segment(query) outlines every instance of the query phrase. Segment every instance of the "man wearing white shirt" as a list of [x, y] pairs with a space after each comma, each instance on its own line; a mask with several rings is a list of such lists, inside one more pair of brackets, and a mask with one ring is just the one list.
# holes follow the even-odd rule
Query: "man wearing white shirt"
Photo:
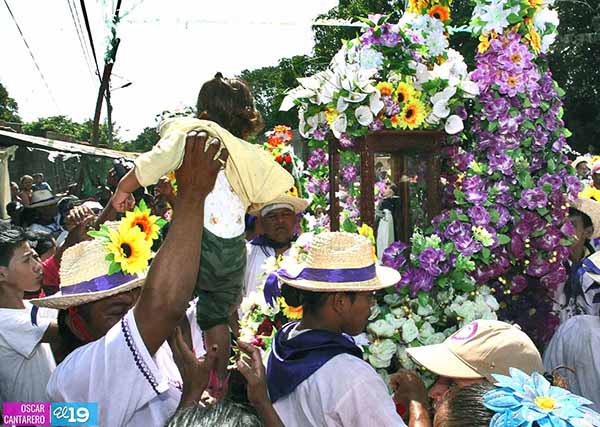
[[[184, 329], [188, 345], [193, 348], [197, 356], [204, 353], [201, 336], [197, 329], [193, 310], [184, 318], [198, 274], [203, 226], [204, 200], [213, 187], [223, 159], [213, 160], [220, 144], [216, 139], [207, 140], [206, 133], [188, 135], [183, 163], [177, 172], [178, 192], [177, 211], [163, 245], [153, 260], [147, 277], [122, 271], [110, 274], [109, 263], [106, 259], [106, 245], [98, 238], [78, 245], [65, 252], [61, 266], [61, 291], [49, 297], [31, 301], [37, 305], [63, 309], [61, 331], [73, 344], [74, 349], [56, 369], [48, 384], [48, 392], [52, 400], [70, 402], [98, 402], [99, 426], [162, 426], [175, 411], [179, 403], [187, 399], [180, 374], [167, 340], [178, 324]], [[127, 260], [137, 248], [124, 242], [120, 246]], [[143, 284], [141, 296], [138, 291]]]
[[[322, 426], [331, 427], [362, 427], [366, 426], [393, 427], [405, 426], [381, 377], [362, 357], [362, 352], [351, 337], [363, 332], [368, 322], [371, 307], [375, 302], [374, 291], [394, 285], [401, 279], [398, 272], [390, 268], [375, 265], [371, 242], [362, 236], [346, 233], [322, 233], [312, 238], [306, 264], [295, 265], [293, 259], [285, 265], [289, 268], [275, 272], [278, 278], [283, 283], [281, 293], [290, 305], [303, 307], [303, 317], [300, 323], [288, 323], [275, 335], [267, 369], [267, 385], [274, 408], [286, 427]], [[266, 286], [265, 297], [271, 304], [278, 291]]]
[[37, 253], [29, 245], [23, 232], [18, 229], [7, 229], [0, 231], [0, 403], [22, 401], [26, 402], [39, 401], [47, 401], [46, 385], [55, 365], [54, 358], [48, 344], [43, 344], [57, 335], [56, 312], [52, 310], [38, 310], [27, 301], [23, 301], [24, 291], [38, 291], [42, 285], [43, 269]]
[[247, 244], [247, 258], [244, 288], [244, 297], [255, 291], [258, 286], [262, 285], [265, 280], [263, 266], [267, 258], [287, 255], [292, 243], [295, 239], [295, 235], [298, 224], [297, 215], [305, 210], [308, 205], [308, 200], [285, 194], [267, 204], [258, 211], [252, 212], [260, 218], [263, 234], [254, 239]]

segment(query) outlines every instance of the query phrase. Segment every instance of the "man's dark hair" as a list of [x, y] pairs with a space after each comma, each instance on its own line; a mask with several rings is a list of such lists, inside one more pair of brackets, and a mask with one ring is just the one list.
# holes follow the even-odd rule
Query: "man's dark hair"
[[197, 118], [214, 121], [239, 138], [244, 138], [261, 130], [264, 124], [261, 114], [255, 108], [253, 98], [247, 83], [238, 78], [225, 78], [221, 73], [217, 73], [214, 78], [204, 83], [199, 93], [197, 103]]
[[206, 407], [200, 405], [196, 405], [179, 409], [168, 422], [166, 427], [263, 427], [262, 422], [245, 407], [230, 401], [225, 400]]
[[25, 233], [21, 229], [16, 227], [11, 227], [13, 228], [0, 229], [0, 266], [8, 267], [9, 263], [13, 256], [15, 251], [21, 244], [27, 240]]
[[569, 218], [573, 218], [578, 217], [582, 218], [584, 228], [592, 227], [593, 229], [593, 223], [590, 217], [585, 213], [575, 208], [571, 207], [569, 208], [569, 212], [568, 214]]
[[[335, 293], [333, 292], [317, 292], [302, 290], [293, 287], [286, 284], [283, 284], [281, 288], [281, 293], [287, 304], [293, 307], [303, 306], [303, 313], [313, 314], [317, 314], [320, 309], [324, 306], [328, 297]], [[356, 297], [356, 293], [352, 292], [342, 292], [348, 295], [349, 299], [353, 303]]]
[[484, 406], [484, 395], [488, 392], [495, 389], [495, 386], [487, 382], [470, 385], [462, 388], [456, 387], [448, 392], [443, 403], [446, 408], [446, 422], [445, 427], [462, 427], [466, 426], [473, 427], [488, 427], [493, 416], [495, 413]]
[[25, 232], [28, 241], [33, 242], [32, 246], [40, 256], [53, 248], [56, 244], [56, 243], [51, 233], [46, 232], [42, 231], [32, 231], [30, 230]]

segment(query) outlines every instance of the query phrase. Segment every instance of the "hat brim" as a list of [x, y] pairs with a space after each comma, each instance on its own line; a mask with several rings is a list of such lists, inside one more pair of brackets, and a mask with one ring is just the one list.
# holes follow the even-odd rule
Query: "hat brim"
[[478, 373], [454, 354], [444, 343], [433, 345], [407, 348], [407, 352], [414, 361], [428, 370], [438, 375], [450, 378], [475, 379], [485, 378], [485, 376]]
[[346, 282], [340, 283], [290, 279], [284, 277], [280, 277], [281, 282], [285, 283], [295, 288], [309, 291], [320, 292], [359, 292], [379, 290], [396, 285], [400, 281], [401, 277], [399, 272], [391, 268], [383, 266], [376, 266], [376, 277], [370, 280], [358, 282]]
[[42, 298], [32, 299], [29, 301], [33, 304], [40, 307], [45, 307], [55, 309], [68, 309], [66, 308], [77, 306], [96, 301], [112, 296], [132, 290], [143, 285], [146, 277], [140, 277], [111, 289], [103, 291], [66, 295], [62, 294], [60, 291], [50, 296]]
[[591, 220], [593, 225], [593, 232], [590, 239], [594, 239], [600, 237], [600, 203], [591, 199], [579, 197], [575, 202], [571, 204], [572, 207], [582, 212], [588, 216]]
[[275, 204], [288, 204], [292, 206], [295, 213], [301, 213], [305, 211], [309, 204], [309, 200], [286, 194], [279, 196], [274, 200], [268, 203], [253, 206], [249, 211], [250, 215], [259, 216], [262, 209], [270, 205]]
[[54, 197], [54, 198], [43, 201], [28, 205], [25, 205], [25, 208], [31, 209], [49, 206], [55, 205], [59, 204], [58, 203], [61, 199], [58, 197]]

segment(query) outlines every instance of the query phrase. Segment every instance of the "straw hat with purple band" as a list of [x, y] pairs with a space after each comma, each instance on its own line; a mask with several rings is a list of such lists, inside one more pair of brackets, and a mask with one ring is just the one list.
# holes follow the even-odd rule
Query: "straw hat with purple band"
[[309, 206], [309, 200], [304, 199], [288, 194], [282, 194], [273, 200], [265, 204], [251, 207], [249, 214], [256, 216], [265, 216], [270, 212], [277, 209], [288, 209], [296, 213], [301, 213]]
[[487, 378], [491, 383], [495, 381], [492, 374], [509, 375], [509, 368], [517, 368], [528, 374], [535, 372], [543, 372], [543, 366], [541, 356], [535, 345], [531, 340], [518, 326], [494, 320], [477, 320], [466, 325], [440, 344], [408, 348], [407, 351], [410, 357], [420, 365], [438, 375], [451, 378], [472, 379]]
[[32, 193], [31, 203], [24, 208], [36, 208], [49, 206], [56, 205], [61, 199], [53, 194], [51, 191], [43, 189], [44, 190], [37, 190]]
[[280, 295], [278, 280], [291, 286], [302, 290], [320, 292], [359, 292], [379, 290], [397, 284], [400, 280], [400, 274], [394, 269], [375, 264], [371, 242], [366, 238], [357, 234], [341, 232], [327, 232], [316, 235], [312, 240], [305, 263], [301, 264], [286, 262], [286, 269], [280, 269], [269, 275], [264, 288], [265, 300], [272, 305], [275, 298]]
[[[105, 246], [100, 240], [85, 241], [67, 249], [63, 255], [60, 268], [60, 292], [47, 297], [38, 299], [32, 299], [31, 303], [37, 306], [58, 309], [66, 309], [73, 306], [77, 306], [95, 301], [134, 289], [143, 285], [145, 278], [145, 274], [133, 275], [120, 272], [109, 275], [110, 262], [106, 260], [107, 252]], [[109, 228], [114, 227], [116, 223], [106, 223]]]

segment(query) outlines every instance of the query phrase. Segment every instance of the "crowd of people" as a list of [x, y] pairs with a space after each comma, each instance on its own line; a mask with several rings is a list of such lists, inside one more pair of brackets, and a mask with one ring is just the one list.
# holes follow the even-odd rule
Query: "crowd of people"
[[[595, 238], [600, 236], [600, 203], [582, 195], [568, 211], [577, 238], [570, 247], [569, 280], [556, 290], [556, 308], [564, 321], [543, 354], [518, 326], [491, 320], [477, 320], [464, 326], [440, 344], [408, 349], [409, 356], [423, 369], [437, 375], [437, 380], [428, 390], [417, 372], [402, 369], [390, 376], [388, 385], [364, 359], [356, 339], [365, 331], [378, 292], [399, 282], [401, 274], [374, 261], [372, 242], [357, 234], [325, 232], [313, 237], [306, 260], [277, 273], [278, 290], [289, 306], [302, 307], [302, 320], [284, 325], [274, 336], [266, 367], [259, 349], [239, 339], [238, 310], [242, 297], [263, 287], [259, 272], [268, 258], [288, 255], [300, 232], [299, 221], [309, 202], [288, 193], [294, 179], [267, 155], [243, 139], [260, 128], [261, 120], [246, 84], [218, 74], [200, 89], [196, 118], [171, 118], [161, 125], [158, 145], [131, 163], [117, 161], [95, 198], [82, 200], [72, 194], [56, 195], [41, 174], [22, 177], [18, 185], [12, 182], [12, 200], [7, 209], [11, 219], [0, 224], [0, 402], [98, 402], [99, 426], [408, 426], [412, 427], [505, 426], [600, 426], [600, 368], [596, 347], [600, 340], [600, 257], [595, 254]], [[249, 405], [230, 402], [227, 398], [233, 370], [243, 376]], [[581, 161], [574, 165], [583, 178], [597, 175], [600, 189], [600, 167], [583, 168]], [[391, 185], [387, 198], [395, 197]]]

